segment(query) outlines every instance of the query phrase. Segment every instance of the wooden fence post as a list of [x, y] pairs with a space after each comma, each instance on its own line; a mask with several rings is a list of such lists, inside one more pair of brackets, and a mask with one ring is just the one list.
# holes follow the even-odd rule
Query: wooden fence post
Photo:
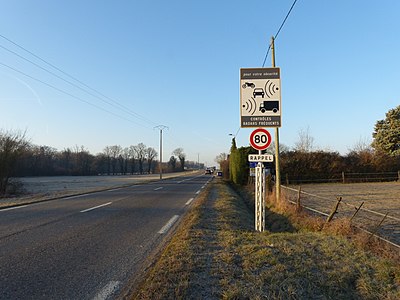
[[342, 182], [344, 185], [345, 181], [345, 172], [342, 172]]
[[380, 222], [376, 227], [369, 237], [368, 241], [369, 240], [376, 234], [383, 222], [386, 218], [389, 212], [388, 211]]
[[299, 212], [302, 210], [301, 203], [301, 186], [299, 186], [297, 201], [296, 204], [297, 202], [296, 207], [296, 211]]
[[354, 218], [361, 208], [363, 206], [364, 202], [364, 200], [358, 208], [356, 207], [355, 206], [356, 211], [351, 218], [350, 221], [351, 222], [353, 218]]
[[342, 199], [342, 197], [338, 197], [337, 200], [337, 202], [334, 207], [331, 213], [328, 217], [326, 221], [326, 223], [330, 222], [333, 218], [335, 213], [337, 213], [337, 210]]

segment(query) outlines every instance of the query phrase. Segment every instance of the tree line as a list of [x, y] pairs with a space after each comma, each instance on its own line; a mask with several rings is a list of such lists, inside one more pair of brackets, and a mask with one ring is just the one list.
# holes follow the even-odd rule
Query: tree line
[[[9, 132], [0, 130], [0, 196], [5, 194], [10, 184], [10, 178], [14, 177], [37, 176], [66, 176], [109, 175], [147, 174], [159, 172], [158, 152], [153, 148], [141, 143], [124, 148], [119, 145], [106, 146], [101, 153], [94, 155], [89, 152], [84, 146], [76, 146], [72, 148], [67, 148], [60, 151], [54, 148], [47, 146], [40, 146], [32, 144], [27, 140], [25, 133], [17, 132]], [[186, 161], [186, 156], [182, 148], [177, 148], [173, 152], [168, 162], [162, 164], [163, 172], [174, 172], [191, 168], [200, 167], [194, 162]]]
[[[292, 183], [311, 182], [324, 182], [337, 181], [341, 180], [342, 172], [351, 173], [381, 173], [388, 172], [397, 173], [400, 169], [400, 156], [395, 156], [369, 149], [363, 149], [361, 150], [352, 150], [346, 155], [341, 155], [337, 152], [324, 151], [320, 150], [306, 152], [298, 150], [285, 150], [280, 153], [280, 162], [281, 180]], [[247, 184], [249, 179], [250, 167], [247, 160], [249, 154], [258, 154], [252, 147], [236, 147], [236, 142], [233, 140], [230, 154], [225, 161], [219, 161], [224, 173], [229, 174], [229, 179], [237, 184], [243, 185]], [[266, 163], [266, 168], [271, 169], [273, 176], [275, 172], [274, 163]]]
[[[341, 155], [337, 152], [317, 150], [313, 150], [313, 140], [308, 131], [300, 131], [299, 136], [299, 140], [296, 144], [294, 149], [291, 150], [283, 145], [280, 148], [280, 162], [281, 180], [294, 183], [311, 181], [326, 182], [337, 180], [341, 177], [342, 172], [351, 173], [371, 173], [396, 172], [400, 171], [400, 106], [388, 111], [384, 120], [377, 121], [372, 134], [373, 140], [371, 144], [360, 142], [346, 155]], [[233, 139], [231, 149], [229, 155], [221, 154], [216, 158], [224, 172], [232, 182], [243, 185], [247, 184], [249, 176], [249, 164], [247, 160], [249, 154], [256, 154], [256, 151], [250, 147], [237, 147], [235, 139]], [[274, 164], [270, 163], [265, 166], [274, 172]], [[270, 151], [271, 155], [275, 153], [273, 147]]]
[[156, 167], [154, 161], [157, 155], [157, 151], [150, 147], [146, 147], [142, 142], [137, 145], [124, 148], [118, 145], [106, 146], [102, 152], [95, 155], [91, 154], [84, 146], [76, 146], [72, 148], [67, 148], [60, 151], [52, 147], [27, 144], [21, 152], [12, 171], [12, 176], [18, 177], [29, 176], [49, 176], [72, 175], [82, 175], [80, 176], [104, 174], [105, 175], [129, 174], [140, 173], [153, 173]]

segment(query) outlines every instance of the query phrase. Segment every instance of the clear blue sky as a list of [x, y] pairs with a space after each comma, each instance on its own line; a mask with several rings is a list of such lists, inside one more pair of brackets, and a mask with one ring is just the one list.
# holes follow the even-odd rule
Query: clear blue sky
[[[167, 161], [175, 148], [182, 147], [188, 159], [214, 165], [215, 156], [223, 152], [228, 153], [231, 143], [230, 133], [237, 134], [237, 146], [248, 146], [251, 129], [240, 129], [239, 68], [261, 67], [271, 38], [275, 34], [292, 4], [293, 0], [255, 1], [176, 1], [92, 1], [15, 0], [1, 1], [0, 22], [0, 34], [16, 43], [109, 98], [104, 99], [84, 86], [80, 89], [65, 82], [10, 52], [13, 51], [71, 82], [78, 83], [0, 36], [0, 128], [4, 130], [27, 130], [27, 136], [33, 144], [50, 146], [59, 150], [81, 144], [93, 154], [101, 152], [105, 146], [118, 145], [125, 147], [141, 143], [159, 150], [159, 132], [153, 128], [160, 124], [170, 127], [164, 134], [163, 160]], [[280, 131], [280, 143], [292, 148], [299, 139], [299, 131], [308, 129], [317, 149], [336, 151], [345, 154], [361, 140], [371, 141], [375, 121], [384, 118], [387, 111], [400, 104], [400, 38], [400, 1], [324, 0], [298, 0], [291, 14], [276, 41], [276, 64], [281, 68], [282, 124]], [[271, 56], [267, 57], [266, 67], [271, 66]], [[43, 82], [39, 82], [14, 70], [22, 72]]]

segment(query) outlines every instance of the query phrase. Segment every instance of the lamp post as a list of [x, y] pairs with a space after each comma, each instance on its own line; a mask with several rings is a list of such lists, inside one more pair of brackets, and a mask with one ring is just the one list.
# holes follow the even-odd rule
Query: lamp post
[[160, 130], [160, 158], [159, 165], [160, 181], [162, 178], [162, 133], [164, 129], [168, 129], [168, 127], [163, 125], [159, 125], [153, 128], [157, 129], [156, 128]]

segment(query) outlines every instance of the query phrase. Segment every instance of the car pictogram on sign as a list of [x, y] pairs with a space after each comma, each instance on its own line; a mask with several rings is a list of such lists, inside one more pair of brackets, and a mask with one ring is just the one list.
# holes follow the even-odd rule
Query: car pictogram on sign
[[260, 97], [264, 98], [265, 93], [263, 88], [255, 88], [253, 92], [253, 97], [256, 98], [258, 96], [262, 96]]

